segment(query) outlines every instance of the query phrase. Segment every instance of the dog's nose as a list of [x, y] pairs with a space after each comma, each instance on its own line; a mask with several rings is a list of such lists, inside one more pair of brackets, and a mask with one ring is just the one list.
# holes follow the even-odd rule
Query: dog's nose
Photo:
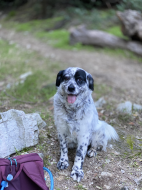
[[68, 91], [71, 92], [72, 92], [76, 89], [75, 88], [71, 83], [68, 87]]

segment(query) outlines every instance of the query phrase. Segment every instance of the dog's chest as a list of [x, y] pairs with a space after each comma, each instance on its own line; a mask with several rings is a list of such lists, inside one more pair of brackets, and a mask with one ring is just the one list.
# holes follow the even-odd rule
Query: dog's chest
[[82, 122], [84, 117], [85, 117], [85, 112], [81, 110], [74, 110], [64, 109], [65, 119], [65, 121], [67, 125], [68, 126], [70, 131], [71, 131], [71, 130], [75, 132], [79, 132], [80, 128]]

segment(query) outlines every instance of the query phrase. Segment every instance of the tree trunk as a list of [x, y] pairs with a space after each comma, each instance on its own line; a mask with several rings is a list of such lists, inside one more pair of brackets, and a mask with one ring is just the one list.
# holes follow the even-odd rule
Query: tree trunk
[[78, 26], [80, 27], [70, 29], [70, 44], [81, 43], [85, 45], [93, 45], [102, 47], [119, 48], [129, 50], [137, 54], [142, 56], [142, 46], [140, 43], [136, 42], [128, 41], [121, 38], [115, 36], [102, 31], [96, 30], [85, 30], [87, 29], [83, 26]]

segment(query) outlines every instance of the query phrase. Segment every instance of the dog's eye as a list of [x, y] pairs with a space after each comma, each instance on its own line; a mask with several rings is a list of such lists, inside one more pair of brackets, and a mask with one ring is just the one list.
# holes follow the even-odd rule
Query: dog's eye
[[82, 80], [83, 79], [79, 78], [78, 77], [77, 82], [82, 82]]
[[68, 81], [70, 78], [66, 76], [64, 79], [66, 81]]

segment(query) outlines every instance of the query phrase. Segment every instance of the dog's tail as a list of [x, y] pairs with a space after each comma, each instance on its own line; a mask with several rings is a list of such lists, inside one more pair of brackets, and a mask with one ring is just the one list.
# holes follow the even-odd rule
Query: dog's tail
[[109, 140], [118, 140], [119, 138], [119, 137], [115, 129], [110, 125], [103, 121], [100, 121], [99, 119], [98, 124], [95, 131], [93, 135], [92, 144], [93, 146], [97, 148], [97, 147], [101, 145], [103, 146], [103, 150], [106, 150], [106, 147]]

